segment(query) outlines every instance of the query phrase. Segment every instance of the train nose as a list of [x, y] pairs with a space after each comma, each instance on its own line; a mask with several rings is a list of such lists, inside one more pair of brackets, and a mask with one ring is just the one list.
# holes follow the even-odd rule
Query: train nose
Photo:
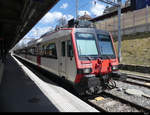
[[96, 64], [95, 65], [95, 71], [98, 75], [98, 73], [105, 74], [110, 72], [111, 70], [110, 61], [108, 60], [102, 60], [98, 59]]

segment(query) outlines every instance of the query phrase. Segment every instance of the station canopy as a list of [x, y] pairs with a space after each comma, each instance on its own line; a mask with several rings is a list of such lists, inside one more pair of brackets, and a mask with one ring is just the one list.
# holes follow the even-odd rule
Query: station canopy
[[0, 0], [0, 41], [3, 42], [5, 47], [2, 48], [6, 48], [8, 52], [11, 48], [13, 48], [16, 43], [25, 36], [40, 19], [56, 4], [59, 0]]

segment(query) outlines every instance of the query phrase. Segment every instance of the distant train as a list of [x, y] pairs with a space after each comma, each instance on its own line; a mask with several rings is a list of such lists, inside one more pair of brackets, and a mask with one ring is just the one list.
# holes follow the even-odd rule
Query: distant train
[[66, 28], [62, 28], [52, 33], [48, 33], [43, 36], [37, 40], [30, 42], [27, 47], [15, 50], [15, 54], [23, 59], [40, 67], [60, 77], [62, 77], [66, 79], [71, 82], [79, 94], [89, 94], [100, 93], [106, 85], [110, 84], [110, 86], [113, 86], [111, 80], [111, 73], [118, 70], [118, 58], [116, 54], [115, 47], [114, 47], [112, 35], [108, 32], [96, 29], [97, 28], [87, 26], [87, 23], [86, 26], [79, 26]]

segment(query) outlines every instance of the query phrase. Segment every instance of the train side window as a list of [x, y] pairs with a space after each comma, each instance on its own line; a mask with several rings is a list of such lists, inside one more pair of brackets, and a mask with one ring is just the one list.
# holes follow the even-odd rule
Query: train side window
[[66, 51], [65, 46], [65, 42], [64, 40], [61, 44], [61, 51], [62, 49], [61, 54], [64, 58], [65, 56], [65, 49]]
[[69, 57], [73, 57], [73, 49], [71, 40], [68, 40], [67, 43], [67, 56]]
[[38, 47], [36, 47], [35, 50], [35, 56], [38, 56]]
[[32, 55], [35, 55], [35, 48], [32, 48]]
[[28, 55], [31, 55], [31, 48], [29, 48], [28, 51]]
[[57, 58], [56, 45], [57, 44], [52, 43], [48, 45], [46, 49], [46, 56], [50, 57], [51, 58]]
[[34, 48], [32, 46], [30, 49], [30, 55], [34, 55]]
[[41, 45], [41, 56], [44, 56], [42, 57], [46, 56], [46, 45]]
[[41, 50], [40, 46], [37, 46], [37, 54], [35, 55], [40, 56], [41, 56]]

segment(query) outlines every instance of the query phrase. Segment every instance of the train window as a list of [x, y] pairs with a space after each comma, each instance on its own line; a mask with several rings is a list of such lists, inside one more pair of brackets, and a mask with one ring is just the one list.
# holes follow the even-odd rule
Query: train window
[[36, 54], [36, 50], [34, 46], [32, 49], [32, 55], [35, 55]]
[[52, 43], [48, 45], [46, 49], [46, 56], [53, 58], [57, 58], [56, 45], [57, 44]]
[[113, 48], [111, 39], [109, 35], [105, 35], [100, 34], [96, 35], [98, 36], [99, 44], [101, 55], [114, 55], [114, 49]]
[[73, 49], [71, 40], [68, 40], [67, 43], [67, 56], [69, 57], [73, 57]]
[[98, 52], [96, 44], [96, 40], [95, 39], [94, 34], [90, 33], [76, 33], [76, 40], [78, 51], [79, 56], [81, 57], [94, 56], [98, 56]]
[[46, 45], [43, 45], [42, 48], [41, 54], [42, 56], [46, 56]]
[[36, 55], [38, 56], [42, 56], [42, 52], [40, 51], [42, 51], [40, 46], [37, 46], [37, 50], [36, 48], [37, 52]]
[[65, 42], [64, 40], [61, 44], [61, 51], [62, 49], [61, 53], [64, 58], [65, 55], [65, 49], [66, 51], [65, 46]]
[[34, 55], [34, 48], [31, 48], [31, 47], [27, 49], [27, 54], [30, 55]]
[[27, 52], [28, 50], [28, 55], [31, 55], [31, 49], [29, 47], [28, 49]]
[[37, 55], [35, 56], [39, 55], [39, 52], [38, 47], [35, 47], [35, 54], [33, 55]]
[[34, 55], [35, 54], [34, 50], [35, 51], [34, 47], [33, 47], [29, 49], [29, 53], [30, 55]]

